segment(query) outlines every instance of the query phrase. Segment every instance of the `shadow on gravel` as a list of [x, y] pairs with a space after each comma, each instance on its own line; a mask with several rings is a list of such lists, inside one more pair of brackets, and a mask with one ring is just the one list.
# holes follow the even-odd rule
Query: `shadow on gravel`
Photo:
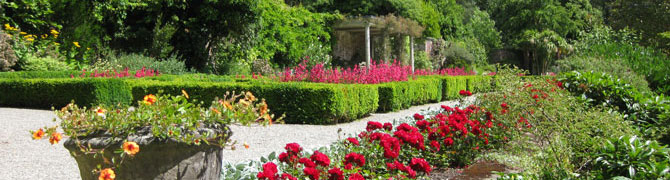
[[446, 179], [455, 180], [471, 180], [490, 179], [494, 179], [498, 176], [493, 171], [500, 172], [511, 172], [515, 169], [510, 168], [503, 164], [499, 163], [495, 161], [479, 161], [464, 169], [457, 169], [451, 168], [441, 169], [437, 169], [430, 174], [430, 179], [437, 180], [448, 180]]

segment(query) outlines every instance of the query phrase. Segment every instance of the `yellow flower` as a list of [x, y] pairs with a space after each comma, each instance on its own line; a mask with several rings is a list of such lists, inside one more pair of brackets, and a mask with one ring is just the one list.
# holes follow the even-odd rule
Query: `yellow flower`
[[55, 47], [56, 46], [59, 46], [60, 44], [61, 43], [54, 42]]
[[256, 101], [256, 99], [254, 95], [250, 92], [246, 92], [245, 96], [247, 100], [254, 102], [252, 101]]
[[40, 37], [43, 39], [44, 39], [48, 38], [48, 34], [44, 34]]
[[49, 141], [52, 145], [58, 143], [62, 138], [62, 134], [60, 133], [55, 132], [53, 133], [52, 134], [49, 140]]
[[250, 105], [250, 102], [243, 99], [241, 99], [237, 102], [240, 104], [246, 107]]
[[33, 42], [35, 40], [32, 38], [27, 38], [26, 40], [30, 42]]
[[188, 100], [189, 96], [186, 91], [182, 89], [181, 91], [184, 96], [185, 96]]
[[140, 148], [138, 144], [134, 142], [125, 142], [123, 145], [123, 149], [126, 154], [130, 155], [134, 155], [139, 152]]
[[44, 132], [42, 128], [39, 129], [39, 130], [33, 133], [33, 138], [34, 140], [38, 140], [42, 138], [44, 136]]
[[73, 42], [74, 46], [78, 48], [82, 47], [81, 46], [80, 47], [79, 42]]
[[20, 32], [19, 34], [22, 35], [26, 35], [28, 33], [24, 32]]
[[11, 27], [8, 23], [6, 24], [4, 24], [5, 29], [10, 29]]
[[107, 168], [105, 169], [104, 169], [100, 171], [99, 180], [114, 180], [115, 178], [115, 173], [112, 169], [108, 168]]
[[157, 101], [157, 97], [155, 95], [151, 94], [144, 96], [143, 103], [147, 105], [151, 105], [155, 103]]
[[49, 32], [53, 35], [56, 36], [60, 33], [59, 32], [53, 29]]

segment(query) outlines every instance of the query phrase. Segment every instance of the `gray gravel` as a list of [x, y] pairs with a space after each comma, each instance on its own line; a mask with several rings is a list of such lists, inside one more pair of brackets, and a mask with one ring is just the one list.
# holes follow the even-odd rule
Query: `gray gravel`
[[[10, 108], [0, 108], [0, 148], [0, 180], [8, 179], [80, 179], [79, 171], [75, 161], [61, 143], [51, 146], [47, 140], [34, 141], [28, 131], [39, 129], [40, 127], [57, 125], [52, 120], [55, 116], [53, 111]], [[344, 135], [358, 133], [364, 129], [368, 121], [391, 122], [395, 119], [407, 117], [426, 109], [431, 108], [435, 109], [443, 105], [455, 105], [457, 101], [446, 101], [438, 103], [415, 106], [401, 111], [381, 114], [372, 114], [368, 117], [349, 123], [333, 125], [299, 125], [277, 124], [265, 127], [259, 126], [232, 126], [233, 134], [232, 139], [237, 141], [236, 150], [225, 149], [223, 157], [225, 162], [236, 163], [251, 160], [256, 160], [274, 151], [282, 151], [285, 144], [294, 142], [298, 143], [306, 149], [316, 149], [330, 144], [336, 141]], [[248, 150], [242, 147], [242, 143], [247, 143], [249, 146]], [[338, 138], [338, 129], [343, 131]]]

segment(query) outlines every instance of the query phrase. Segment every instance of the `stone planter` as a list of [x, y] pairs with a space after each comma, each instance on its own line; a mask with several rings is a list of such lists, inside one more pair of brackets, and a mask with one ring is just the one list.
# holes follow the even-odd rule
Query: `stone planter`
[[[150, 132], [150, 128], [145, 128], [138, 133], [143, 135], [129, 137], [128, 140], [138, 143], [141, 151], [131, 158], [126, 157], [121, 165], [115, 169], [116, 179], [122, 180], [129, 179], [137, 180], [148, 179], [166, 179], [170, 180], [185, 179], [220, 179], [222, 167], [222, 147], [214, 145], [208, 145], [204, 142], [199, 145], [190, 145], [171, 139], [159, 139], [152, 136]], [[93, 154], [86, 154], [81, 151], [74, 139], [70, 138], [64, 144], [78, 164], [82, 180], [93, 180], [98, 179], [99, 174], [93, 172], [98, 166], [104, 164], [104, 159], [100, 156], [94, 157]], [[79, 139], [80, 144], [84, 146], [90, 146], [95, 149], [105, 149], [104, 155], [109, 161], [114, 155], [119, 162], [119, 155], [112, 152], [119, 150], [123, 143], [123, 139], [116, 138], [112, 138], [107, 134], [93, 136], [81, 137]], [[232, 134], [227, 127], [213, 129], [201, 128], [194, 134], [199, 135], [205, 132], [220, 134], [225, 134], [224, 138], [228, 138]], [[109, 165], [103, 165], [103, 167], [109, 167]]]

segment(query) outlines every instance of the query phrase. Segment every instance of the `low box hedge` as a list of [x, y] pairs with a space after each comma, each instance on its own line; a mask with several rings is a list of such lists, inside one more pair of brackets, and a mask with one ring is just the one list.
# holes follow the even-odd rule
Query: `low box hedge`
[[0, 106], [9, 107], [21, 107], [47, 109], [52, 107], [59, 108], [65, 106], [73, 100], [79, 105], [91, 107], [100, 104], [129, 104], [131, 99], [130, 87], [125, 81], [118, 79], [74, 79], [66, 78], [64, 79], [0, 79]]
[[134, 100], [139, 101], [145, 95], [151, 93], [157, 93], [162, 90], [164, 93], [173, 94], [180, 94], [182, 89], [186, 90], [193, 99], [203, 100], [206, 106], [217, 96], [222, 96], [228, 91], [251, 91], [258, 98], [264, 98], [275, 115], [286, 115], [285, 123], [320, 124], [331, 124], [351, 121], [357, 119], [375, 111], [378, 106], [378, 93], [376, 87], [363, 85], [347, 84], [327, 84], [311, 83], [289, 82], [277, 83], [224, 83], [202, 82], [162, 82], [145, 80], [145, 81], [132, 81]]
[[459, 91], [462, 90], [466, 90], [467, 88], [467, 82], [468, 76], [438, 76], [437, 78], [441, 80], [442, 80], [443, 92], [442, 100], [451, 100], [456, 99], [460, 97]]
[[471, 91], [473, 93], [477, 93], [488, 92], [492, 90], [491, 80], [492, 82], [492, 76], [485, 76], [481, 75], [483, 76], [466, 76], [467, 82], [467, 90]]
[[78, 76], [82, 73], [79, 71], [19, 71], [17, 72], [0, 72], [0, 79], [24, 79], [45, 78], [70, 78], [70, 75]]
[[418, 105], [433, 102], [439, 102], [442, 98], [443, 88], [441, 80], [436, 78], [418, 78], [413, 80], [401, 82], [396, 82], [386, 83], [378, 85], [379, 95], [379, 107], [378, 112], [382, 112], [395, 111], [407, 108], [413, 105]]

